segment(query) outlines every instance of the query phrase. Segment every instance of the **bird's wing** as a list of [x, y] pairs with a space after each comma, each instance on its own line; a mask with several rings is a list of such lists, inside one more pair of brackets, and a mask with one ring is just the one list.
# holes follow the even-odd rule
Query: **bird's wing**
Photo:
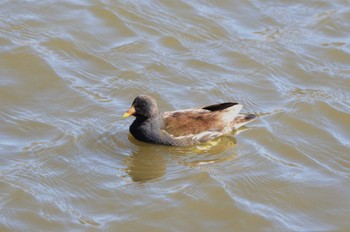
[[221, 103], [223, 104], [218, 104], [204, 107], [200, 108], [184, 110], [164, 112], [162, 115], [163, 125], [163, 130], [175, 137], [178, 136], [184, 136], [191, 135], [199, 137], [210, 137], [210, 132], [213, 135], [211, 136], [229, 132], [225, 130], [231, 130], [230, 124], [234, 119], [239, 112], [241, 110], [242, 106], [236, 103]]

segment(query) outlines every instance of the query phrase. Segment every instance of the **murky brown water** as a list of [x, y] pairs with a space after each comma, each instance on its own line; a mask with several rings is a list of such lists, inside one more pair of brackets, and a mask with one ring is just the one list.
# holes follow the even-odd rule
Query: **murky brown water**
[[[4, 1], [0, 2], [0, 208], [0, 231], [267, 231], [350, 231], [350, 2], [341, 0], [309, 1], [228, 1], [114, 1], [110, 0], [72, 1]], [[149, 145], [134, 140], [127, 132], [131, 119], [122, 120], [121, 116], [129, 107], [134, 97], [140, 93], [155, 96], [162, 110], [171, 110], [233, 100], [242, 103], [246, 112], [256, 112], [260, 117], [243, 132], [231, 137], [224, 137], [203, 145], [189, 148], [177, 148]]]

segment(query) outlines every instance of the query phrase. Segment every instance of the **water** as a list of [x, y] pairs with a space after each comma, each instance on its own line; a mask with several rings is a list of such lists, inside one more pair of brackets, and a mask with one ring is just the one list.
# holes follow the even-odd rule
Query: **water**
[[[249, 231], [349, 231], [350, 197], [350, 2], [338, 0], [310, 1], [183, 1], [114, 1], [110, 0], [72, 1], [4, 1], [0, 1], [0, 208], [0, 231]], [[237, 101], [244, 105], [244, 111], [258, 114], [259, 118], [238, 134], [220, 138], [209, 143], [189, 148], [179, 148], [151, 145], [136, 141], [127, 133], [131, 119], [122, 120], [121, 116], [129, 108], [134, 97], [140, 93], [155, 96], [161, 110], [173, 110], [228, 101]]]

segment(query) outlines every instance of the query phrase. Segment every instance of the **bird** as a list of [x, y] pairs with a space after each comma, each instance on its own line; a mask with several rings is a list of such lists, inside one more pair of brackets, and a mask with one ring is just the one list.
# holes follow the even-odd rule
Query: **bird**
[[189, 146], [203, 143], [216, 138], [220, 136], [227, 135], [244, 125], [255, 120], [256, 114], [239, 114], [243, 106], [241, 104], [233, 102], [227, 102], [201, 107], [173, 111], [159, 112], [156, 100], [152, 97], [147, 95], [139, 95], [134, 100], [129, 110], [124, 113], [123, 119], [134, 115], [135, 119], [129, 127], [129, 131], [135, 139], [148, 143], [172, 146]]

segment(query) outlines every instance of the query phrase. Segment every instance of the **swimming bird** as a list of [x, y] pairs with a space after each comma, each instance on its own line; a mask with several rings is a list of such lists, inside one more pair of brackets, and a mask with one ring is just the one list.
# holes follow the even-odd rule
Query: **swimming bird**
[[131, 107], [123, 116], [124, 119], [132, 115], [136, 118], [130, 126], [129, 130], [133, 137], [141, 141], [149, 143], [176, 146], [186, 146], [198, 144], [228, 134], [242, 126], [256, 119], [256, 115], [252, 114], [238, 114], [243, 106], [234, 102], [229, 102], [216, 104], [203, 107], [182, 110], [170, 111], [159, 113], [157, 103], [155, 99], [146, 95], [139, 95], [134, 100]]

